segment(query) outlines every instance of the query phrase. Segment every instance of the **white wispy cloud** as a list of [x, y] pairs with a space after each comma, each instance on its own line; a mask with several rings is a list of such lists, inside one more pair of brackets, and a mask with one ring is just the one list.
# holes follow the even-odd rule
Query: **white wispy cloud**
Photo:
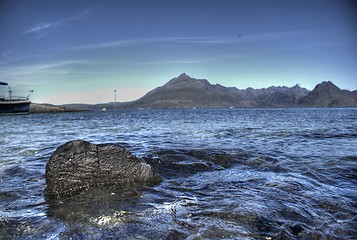
[[215, 56], [211, 58], [203, 58], [183, 59], [174, 59], [160, 60], [154, 61], [156, 60], [141, 62], [137, 62], [134, 64], [141, 65], [154, 65], [173, 64], [198, 64], [214, 62], [235, 60], [247, 57], [252, 56], [251, 54], [239, 54], [241, 55], [233, 56]]
[[153, 38], [133, 39], [121, 40], [98, 43], [80, 46], [70, 48], [73, 50], [98, 49], [105, 48], [107, 48], [124, 47], [129, 46], [141, 45], [159, 43], [173, 43], [188, 42], [193, 41], [196, 39], [205, 39], [201, 37], [163, 37], [159, 38]]
[[234, 36], [223, 36], [217, 37], [213, 36], [195, 37], [164, 37], [154, 38], [132, 39], [121, 40], [98, 43], [74, 47], [70, 48], [73, 50], [97, 49], [110, 48], [114, 48], [131, 46], [140, 45], [162, 43], [182, 44], [201, 45], [219, 45], [239, 43], [243, 43], [261, 41], [273, 40], [277, 40], [296, 36], [304, 33], [297, 31], [285, 31], [283, 32], [275, 32], [255, 34], [238, 34]]
[[155, 65], [172, 64], [196, 64], [204, 62], [205, 61], [199, 60], [158, 60], [160, 61], [156, 61], [138, 62], [134, 64], [141, 65]]
[[46, 36], [58, 28], [66, 24], [83, 18], [92, 12], [88, 10], [85, 10], [74, 16], [62, 19], [58, 21], [42, 23], [38, 24], [23, 31], [24, 34], [35, 34], [37, 38], [42, 38]]
[[141, 45], [161, 43], [185, 44], [222, 44], [235, 42], [235, 40], [228, 38], [203, 37], [163, 37], [159, 38], [152, 38], [134, 39], [122, 40], [106, 42], [86, 45], [71, 48], [74, 50], [95, 49], [108, 48], [124, 47], [129, 46]]
[[4, 52], [0, 54], [1, 57], [5, 57], [10, 55], [14, 52], [11, 50]]
[[95, 62], [84, 60], [62, 60], [48, 63], [26, 64], [19, 65], [15, 66], [6, 66], [0, 67], [0, 76], [4, 77], [5, 79], [12, 80], [16, 82], [21, 83], [22, 81], [26, 82], [30, 80], [33, 80], [37, 82], [45, 81], [49, 81], [52, 79], [56, 80], [58, 77], [73, 74], [83, 74], [81, 73], [89, 74], [81, 70], [83, 66], [85, 67], [89, 65], [98, 64]]

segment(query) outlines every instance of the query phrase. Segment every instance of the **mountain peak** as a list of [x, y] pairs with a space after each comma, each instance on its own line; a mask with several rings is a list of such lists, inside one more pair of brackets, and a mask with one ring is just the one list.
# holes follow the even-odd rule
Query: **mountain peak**
[[341, 91], [341, 89], [339, 88], [334, 84], [330, 81], [324, 81], [322, 82], [316, 86], [314, 90], [317, 91], [322, 92], [320, 91], [327, 92], [332, 92]]
[[164, 85], [162, 87], [166, 88], [175, 89], [196, 89], [211, 88], [212, 86], [207, 80], [203, 79], [199, 79], [193, 78], [189, 76], [185, 73], [183, 73], [179, 75], [179, 76], [172, 79]]
[[330, 81], [324, 81], [319, 84], [317, 85], [324, 85], [337, 86], [335, 85]]
[[342, 90], [330, 81], [324, 81], [316, 86], [307, 96], [299, 100], [299, 102], [306, 106], [331, 107], [348, 107], [352, 106], [352, 107], [357, 105], [357, 96], [354, 95], [354, 93], [346, 90]]
[[181, 74], [176, 78], [179, 79], [187, 79], [192, 78], [185, 73], [183, 73]]
[[163, 86], [165, 86], [180, 85], [186, 83], [187, 85], [187, 82], [191, 82], [197, 79], [192, 78], [185, 73], [180, 74], [179, 76], [172, 79]]

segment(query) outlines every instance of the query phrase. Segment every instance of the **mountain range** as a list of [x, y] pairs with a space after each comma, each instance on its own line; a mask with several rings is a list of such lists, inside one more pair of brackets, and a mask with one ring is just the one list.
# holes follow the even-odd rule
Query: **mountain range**
[[239, 89], [235, 87], [226, 87], [218, 84], [212, 85], [205, 79], [195, 79], [184, 73], [170, 80], [162, 86], [156, 88], [137, 100], [129, 102], [100, 104], [94, 105], [77, 105], [79, 104], [64, 105], [65, 107], [86, 109], [89, 110], [99, 110], [105, 108], [109, 110], [116, 108], [214, 108], [251, 108], [284, 107], [357, 107], [357, 91], [342, 90], [329, 81], [320, 83], [311, 91], [296, 85], [292, 87], [279, 86], [279, 87], [272, 86], [267, 88], [257, 89], [250, 88], [244, 89]]

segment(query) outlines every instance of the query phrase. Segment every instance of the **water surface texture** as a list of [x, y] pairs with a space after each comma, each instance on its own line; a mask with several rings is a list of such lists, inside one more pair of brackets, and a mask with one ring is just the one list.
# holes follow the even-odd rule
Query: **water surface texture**
[[[0, 239], [221, 239], [357, 239], [357, 109], [229, 109], [225, 110], [179, 109], [174, 110], [128, 110], [113, 112], [94, 112], [47, 114], [38, 114], [22, 116], [0, 116]], [[113, 143], [123, 145], [136, 155], [152, 165], [165, 180], [159, 185], [146, 189], [130, 189], [119, 191], [96, 189], [77, 196], [59, 200], [48, 200], [45, 195], [45, 165], [56, 148], [65, 142], [76, 139], [86, 140], [95, 143]]]

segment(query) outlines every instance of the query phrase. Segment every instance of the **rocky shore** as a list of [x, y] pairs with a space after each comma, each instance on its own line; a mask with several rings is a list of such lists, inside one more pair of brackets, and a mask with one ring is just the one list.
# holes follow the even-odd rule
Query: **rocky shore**
[[30, 113], [48, 113], [67, 112], [76, 112], [85, 111], [83, 110], [82, 110], [71, 108], [61, 106], [57, 106], [50, 104], [45, 104], [31, 103], [30, 106]]

